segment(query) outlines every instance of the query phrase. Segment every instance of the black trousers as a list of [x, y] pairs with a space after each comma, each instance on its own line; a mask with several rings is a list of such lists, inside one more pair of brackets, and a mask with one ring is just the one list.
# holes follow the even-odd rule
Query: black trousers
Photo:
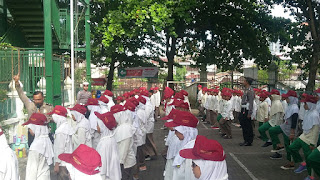
[[239, 119], [241, 127], [242, 128], [244, 141], [248, 143], [252, 143], [253, 141], [253, 128], [251, 122], [251, 118], [246, 117], [248, 116], [248, 110], [244, 109], [242, 109], [240, 114], [239, 115]]

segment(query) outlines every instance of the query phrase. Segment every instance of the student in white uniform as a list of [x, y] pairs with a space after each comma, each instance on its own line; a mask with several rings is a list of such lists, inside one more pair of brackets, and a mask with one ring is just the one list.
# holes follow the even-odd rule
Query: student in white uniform
[[70, 174], [70, 179], [73, 180], [102, 180], [99, 169], [102, 166], [101, 157], [97, 151], [92, 148], [87, 146], [83, 144], [81, 144], [78, 148], [74, 150], [74, 152], [70, 154], [66, 153], [59, 155], [59, 159], [65, 162], [66, 162], [66, 166]]
[[74, 149], [75, 149], [81, 144], [85, 144], [90, 147], [92, 147], [92, 141], [91, 134], [90, 132], [91, 128], [89, 120], [85, 118], [85, 114], [87, 110], [84, 106], [77, 104], [72, 108], [70, 108], [70, 111], [72, 115], [72, 119], [76, 122], [76, 125], [74, 129], [75, 130], [75, 134], [72, 136], [73, 148]]
[[34, 134], [35, 138], [30, 147], [29, 151], [27, 164], [26, 169], [26, 180], [50, 180], [50, 166], [53, 162], [54, 153], [53, 151], [53, 147], [48, 135], [49, 134], [49, 130], [47, 126], [47, 119], [45, 115], [40, 113], [33, 113], [27, 122], [22, 125], [28, 125], [29, 130], [31, 134]]
[[192, 160], [192, 170], [195, 178], [199, 180], [228, 180], [227, 164], [225, 159], [226, 155], [220, 143], [214, 140], [208, 139], [204, 136], [198, 135], [195, 141], [195, 144], [193, 148], [184, 149], [179, 152], [182, 157]]
[[298, 163], [300, 164], [298, 168], [293, 172], [298, 173], [300, 173], [306, 170], [308, 170], [308, 174], [309, 176], [305, 179], [315, 179], [312, 175], [311, 168], [306, 166], [306, 162], [302, 160], [302, 158], [299, 152], [302, 148], [304, 155], [306, 161], [308, 157], [311, 153], [317, 146], [318, 136], [319, 138], [319, 133], [320, 119], [318, 111], [316, 109], [317, 98], [313, 96], [309, 95], [307, 95], [307, 96], [304, 101], [306, 101], [305, 102], [304, 106], [307, 111], [305, 115], [305, 117], [302, 129], [303, 129], [303, 133], [296, 139], [291, 144], [288, 148], [288, 150], [292, 156], [294, 163]]
[[100, 133], [98, 133], [97, 129], [98, 119], [96, 115], [95, 116], [95, 112], [101, 112], [101, 110], [97, 99], [93, 98], [89, 98], [86, 105], [88, 110], [90, 113], [88, 119], [90, 123], [90, 132], [92, 139], [92, 148], [96, 149], [98, 142], [99, 144], [100, 138]]
[[232, 110], [232, 103], [231, 98], [232, 94], [228, 92], [223, 92], [222, 95], [223, 100], [224, 98], [224, 103], [222, 104], [222, 108], [221, 115], [222, 117], [219, 122], [220, 126], [222, 132], [224, 132], [223, 138], [228, 139], [232, 139], [231, 127], [232, 115], [233, 111]]
[[156, 87], [154, 88], [155, 92], [155, 118], [158, 118], [159, 120], [160, 116], [160, 109], [159, 109], [161, 101], [161, 97], [159, 89], [159, 87]]
[[19, 174], [19, 170], [18, 161], [16, 155], [12, 150], [7, 143], [7, 140], [3, 131], [1, 127], [0, 128], [0, 160], [0, 179], [3, 180], [18, 180], [20, 179]]
[[101, 135], [101, 137], [96, 149], [98, 153], [99, 153], [101, 157], [102, 165], [100, 169], [100, 174], [102, 178], [102, 180], [121, 180], [121, 172], [119, 156], [118, 150], [117, 143], [115, 139], [115, 134], [114, 129], [116, 128], [117, 124], [113, 113], [109, 112], [102, 114], [95, 112], [95, 115], [99, 118], [97, 126], [98, 131]]
[[58, 106], [55, 106], [52, 112], [48, 113], [48, 115], [52, 115], [53, 121], [56, 123], [57, 127], [55, 134], [54, 153], [54, 170], [57, 174], [58, 178], [58, 180], [68, 180], [69, 178], [69, 174], [65, 165], [65, 163], [61, 161], [58, 157], [60, 154], [65, 153], [70, 153], [73, 151], [72, 146], [72, 136], [74, 133], [72, 126], [68, 123], [67, 118], [67, 110], [65, 107], [57, 105]]
[[122, 111], [114, 114], [115, 119], [118, 123], [117, 127], [115, 131], [115, 138], [117, 142], [118, 146], [120, 162], [122, 175], [122, 179], [125, 180], [132, 180], [133, 167], [136, 165], [136, 156], [134, 150], [134, 141], [133, 137], [136, 131], [136, 130], [133, 126], [132, 110], [133, 111], [135, 111], [135, 106], [129, 101], [127, 101], [125, 105], [125, 109]]
[[109, 102], [108, 103], [108, 107], [110, 107], [110, 108], [115, 105], [115, 104], [112, 98], [113, 98], [113, 93], [111, 91], [107, 90], [105, 90], [103, 94], [104, 96], [108, 98]]
[[109, 99], [104, 96], [102, 96], [98, 99], [98, 103], [100, 107], [100, 113], [104, 113], [109, 112], [111, 107], [108, 106], [109, 100]]
[[285, 112], [288, 106], [288, 104], [286, 100], [286, 98], [289, 98], [285, 95], [287, 94], [282, 94], [281, 97], [281, 101], [284, 111]]
[[203, 116], [202, 112], [201, 111], [202, 109], [201, 102], [203, 94], [202, 91], [202, 85], [199, 84], [197, 87], [198, 89], [197, 99], [198, 105], [199, 115], [202, 116]]

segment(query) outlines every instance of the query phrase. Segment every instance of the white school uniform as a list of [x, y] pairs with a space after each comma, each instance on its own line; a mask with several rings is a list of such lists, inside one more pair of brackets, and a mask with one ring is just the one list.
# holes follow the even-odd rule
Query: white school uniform
[[73, 147], [73, 149], [77, 149], [80, 144], [84, 144], [90, 147], [92, 147], [92, 142], [90, 130], [91, 129], [90, 122], [86, 119], [84, 115], [76, 111], [71, 111], [71, 114], [74, 115], [74, 116], [76, 120], [75, 133], [72, 137]]
[[98, 123], [100, 130], [101, 138], [100, 138], [96, 148], [97, 152], [100, 154], [101, 158], [102, 165], [100, 169], [100, 173], [102, 180], [121, 180], [121, 172], [119, 156], [118, 151], [117, 143], [114, 136], [115, 132], [111, 130], [108, 129], [100, 119], [97, 123]]
[[99, 173], [98, 173], [94, 175], [88, 175], [84, 173], [83, 173], [75, 168], [75, 167], [68, 163], [66, 163], [66, 165], [67, 169], [70, 174], [71, 180], [102, 180], [102, 178]]
[[50, 180], [50, 166], [53, 162], [54, 153], [53, 150], [52, 144], [49, 138], [48, 133], [49, 135], [49, 130], [47, 126], [43, 126], [31, 124], [27, 126], [34, 132], [35, 136], [35, 138], [30, 147], [29, 151], [27, 164], [26, 169], [26, 180]]
[[94, 112], [101, 112], [100, 106], [98, 105], [88, 105], [87, 107], [90, 112], [88, 119], [90, 123], [90, 132], [92, 139], [92, 148], [96, 149], [97, 146], [100, 140], [100, 133], [97, 132], [97, 125], [99, 120], [97, 116], [96, 116]]
[[4, 134], [0, 136], [0, 179], [3, 180], [18, 180], [20, 179], [19, 174], [19, 170], [18, 161], [16, 155], [11, 149], [7, 143], [7, 141], [5, 136]]

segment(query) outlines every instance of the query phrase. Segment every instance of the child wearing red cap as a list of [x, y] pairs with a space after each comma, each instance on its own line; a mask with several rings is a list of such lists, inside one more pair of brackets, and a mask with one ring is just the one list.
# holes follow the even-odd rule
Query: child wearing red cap
[[192, 160], [192, 170], [195, 178], [199, 180], [228, 180], [227, 165], [225, 160], [225, 156], [226, 156], [220, 143], [214, 140], [208, 139], [204, 136], [198, 135], [196, 138], [193, 148], [184, 149], [179, 152], [182, 157]]
[[99, 153], [101, 157], [102, 165], [100, 169], [100, 174], [102, 178], [102, 180], [121, 180], [121, 172], [119, 156], [118, 150], [117, 143], [114, 136], [115, 132], [114, 131], [117, 125], [113, 112], [109, 112], [102, 114], [95, 112], [95, 114], [99, 120], [98, 119], [97, 126], [97, 130], [99, 134], [100, 132], [101, 137], [97, 145], [96, 149], [98, 153]]
[[80, 145], [80, 146], [71, 153], [66, 153], [59, 155], [59, 159], [65, 162], [66, 162], [66, 166], [70, 174], [69, 177], [72, 180], [102, 180], [99, 169], [102, 166], [101, 157], [97, 151], [92, 148], [87, 146], [83, 144]]
[[288, 148], [289, 153], [291, 154], [295, 163], [301, 163], [299, 167], [299, 168], [294, 171], [296, 173], [300, 173], [306, 170], [308, 170], [308, 174], [309, 176], [304, 180], [310, 180], [314, 179], [314, 178], [311, 173], [311, 168], [306, 166], [306, 162], [303, 162], [303, 161], [298, 151], [302, 148], [305, 158], [306, 159], [316, 147], [319, 135], [319, 131], [320, 119], [318, 111], [317, 112], [316, 107], [317, 99], [311, 95], [307, 95], [309, 96], [305, 99], [305, 108], [307, 111], [304, 118], [304, 121], [302, 129], [303, 129], [303, 133], [296, 139], [294, 141]]
[[[284, 143], [287, 154], [287, 160], [289, 161], [286, 165], [282, 166], [281, 165], [281, 169], [287, 170], [292, 169], [294, 169], [294, 162], [292, 162], [292, 155], [288, 149], [290, 143], [296, 136], [297, 125], [299, 108], [298, 105], [298, 101], [297, 94], [295, 91], [289, 90], [287, 93], [288, 99], [287, 97], [287, 101], [289, 105], [285, 113], [284, 120], [286, 121], [279, 126], [276, 126], [269, 129], [269, 133], [272, 140], [273, 147], [275, 151], [273, 152], [279, 152], [277, 151], [282, 150], [278, 136], [278, 134], [283, 134], [284, 139]], [[271, 158], [274, 156], [278, 156], [275, 153]]]
[[47, 126], [47, 119], [45, 115], [40, 113], [33, 113], [27, 122], [22, 125], [28, 125], [29, 130], [31, 134], [35, 136], [35, 138], [31, 145], [29, 149], [28, 159], [26, 169], [26, 180], [46, 179], [50, 180], [50, 166], [53, 162], [54, 153], [53, 150], [52, 143], [49, 138], [48, 133], [49, 135], [49, 130]]
[[103, 94], [108, 100], [109, 102], [108, 103], [108, 107], [110, 107], [110, 108], [115, 105], [114, 101], [113, 100], [113, 93], [111, 91], [107, 90], [105, 90]]
[[[136, 156], [134, 148], [134, 139], [133, 137], [136, 131], [136, 128], [134, 128], [132, 122], [133, 124], [132, 112], [131, 110], [126, 108], [122, 111], [114, 114], [115, 119], [118, 124], [116, 129], [115, 132], [115, 138], [118, 145], [119, 156], [121, 167], [122, 175], [122, 179], [125, 180], [132, 180], [132, 172], [133, 168], [136, 164]], [[129, 100], [127, 103], [126, 101], [125, 107], [128, 107], [129, 105], [134, 106]]]
[[84, 106], [77, 104], [72, 108], [70, 108], [70, 113], [71, 111], [72, 118], [76, 123], [76, 125], [74, 129], [75, 130], [75, 134], [72, 137], [73, 145], [73, 149], [75, 149], [81, 144], [85, 144], [90, 147], [92, 147], [92, 142], [91, 129], [90, 122], [85, 118], [85, 114], [87, 110]]
[[88, 110], [90, 114], [88, 118], [88, 119], [90, 123], [90, 132], [92, 139], [92, 146], [95, 150], [98, 144], [100, 140], [100, 134], [97, 129], [98, 119], [96, 115], [95, 116], [95, 112], [101, 112], [101, 111], [98, 100], [94, 98], [89, 98], [86, 105]]
[[104, 97], [106, 96], [102, 96], [98, 99], [98, 103], [100, 108], [100, 113], [104, 113], [109, 112], [111, 107], [108, 106], [109, 101], [108, 98]]
[[18, 162], [16, 155], [12, 150], [7, 143], [7, 140], [1, 126], [0, 127], [0, 160], [0, 179], [3, 180], [18, 180], [20, 179], [19, 175]]
[[266, 134], [266, 130], [267, 132], [269, 128], [272, 127], [268, 121], [269, 119], [268, 103], [267, 103], [266, 99], [268, 96], [267, 94], [262, 92], [261, 94], [260, 92], [260, 99], [261, 103], [259, 105], [257, 113], [257, 121], [259, 122], [259, 126], [258, 130], [260, 134], [260, 138], [264, 141], [265, 141], [265, 144], [261, 146], [263, 147], [267, 147], [273, 144], [271, 142], [269, 139]]
[[69, 178], [67, 169], [64, 162], [61, 161], [58, 157], [60, 154], [65, 153], [70, 153], [73, 151], [72, 146], [72, 136], [74, 133], [74, 131], [71, 125], [71, 124], [68, 123], [67, 118], [67, 110], [65, 107], [57, 105], [58, 106], [55, 106], [52, 112], [48, 113], [48, 115], [52, 115], [52, 120], [56, 123], [57, 127], [56, 131], [55, 132], [54, 155], [54, 164], [55, 162], [54, 171], [56, 172], [59, 179], [65, 179]]
[[232, 112], [232, 102], [230, 101], [232, 94], [228, 92], [223, 92], [222, 95], [222, 97], [224, 100], [222, 104], [221, 111], [221, 115], [222, 117], [219, 122], [222, 134], [221, 134], [223, 138], [228, 139], [232, 139], [231, 128], [231, 120], [233, 119]]
[[[175, 150], [177, 150], [175, 153], [173, 161], [171, 167], [166, 166], [166, 170], [169, 168], [173, 168], [172, 177], [172, 179], [179, 180], [183, 180], [187, 179], [188, 180], [190, 177], [191, 171], [190, 167], [192, 162], [188, 162], [183, 158], [179, 155], [179, 150], [180, 150], [186, 146], [186, 148], [191, 147], [193, 146], [194, 142], [190, 142], [195, 139], [198, 134], [198, 129], [197, 131], [196, 127], [198, 123], [198, 120], [193, 114], [189, 112], [184, 112], [186, 113], [177, 113], [173, 119], [173, 120], [174, 121], [165, 123], [166, 127], [173, 127], [174, 129], [175, 134], [178, 138], [179, 140], [175, 146]], [[167, 174], [167, 170], [166, 173], [165, 179], [168, 178]]]

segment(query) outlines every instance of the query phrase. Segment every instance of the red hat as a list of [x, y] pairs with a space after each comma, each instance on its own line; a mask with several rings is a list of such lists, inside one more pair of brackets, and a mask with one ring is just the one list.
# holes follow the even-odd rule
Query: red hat
[[139, 95], [149, 97], [149, 92], [147, 91], [143, 91], [139, 93], [141, 94]]
[[128, 92], [129, 97], [130, 96], [133, 96], [134, 94], [134, 93], [130, 91], [131, 92]]
[[275, 94], [276, 95], [280, 95], [280, 92], [276, 89], [272, 89], [270, 93], [271, 93], [271, 95]]
[[134, 112], [136, 107], [137, 106], [130, 101], [126, 101], [125, 106], [124, 104], [125, 109], [127, 109]]
[[98, 100], [94, 98], [89, 98], [86, 104], [85, 105], [85, 106], [94, 105], [99, 105], [98, 102]]
[[178, 106], [182, 103], [183, 103], [183, 101], [179, 99], [174, 99], [172, 103], [169, 105]]
[[175, 94], [174, 97], [175, 99], [179, 99], [183, 100], [184, 98], [183, 94], [180, 92], [179, 92]]
[[23, 124], [22, 125], [24, 126], [30, 124], [32, 124], [44, 126], [46, 124], [47, 120], [46, 116], [44, 114], [38, 113], [33, 113], [30, 117], [28, 121]]
[[67, 117], [67, 109], [65, 107], [58, 105], [56, 105], [53, 110], [53, 111], [46, 114], [50, 115], [55, 114], [62, 116]]
[[77, 104], [72, 108], [68, 108], [72, 111], [76, 111], [84, 115], [86, 114], [87, 110], [83, 105]]
[[304, 93], [300, 96], [303, 97], [307, 97], [308, 94]]
[[313, 92], [317, 93], [320, 93], [320, 88], [318, 88], [318, 89]]
[[253, 91], [257, 92], [261, 92], [261, 89], [257, 88], [254, 88]]
[[292, 90], [289, 90], [287, 93], [288, 97], [292, 96], [293, 97], [298, 97], [296, 92]]
[[146, 87], [140, 87], [139, 90], [144, 91], [148, 90], [147, 89]]
[[180, 93], [184, 96], [188, 96], [188, 92], [184, 90], [181, 90]]
[[200, 159], [214, 161], [221, 161], [225, 160], [226, 155], [224, 153], [222, 145], [217, 141], [216, 140], [208, 139], [204, 136], [198, 135], [196, 138], [194, 147], [191, 149], [184, 149], [179, 152], [180, 156], [187, 159]]
[[71, 164], [78, 170], [88, 175], [93, 175], [99, 173], [99, 170], [96, 170], [97, 167], [101, 167], [102, 166], [101, 157], [98, 152], [94, 149], [87, 146], [83, 144], [79, 144], [81, 145], [71, 154], [64, 153], [59, 155], [58, 158], [61, 160]]
[[165, 99], [170, 98], [172, 95], [173, 97], [174, 91], [169, 87], [165, 87], [164, 94]]
[[284, 93], [284, 94], [281, 95], [282, 98], [288, 98], [289, 96], [288, 95]]
[[109, 99], [108, 98], [104, 96], [100, 96], [100, 98], [96, 100], [101, 101], [107, 104], [108, 102], [109, 104]]
[[0, 136], [4, 134], [4, 133], [1, 126], [0, 127]]
[[146, 104], [146, 99], [141, 96], [139, 96], [137, 100], [141, 103], [144, 104]]
[[258, 96], [261, 98], [267, 98], [268, 96], [268, 94], [264, 93], [262, 93]]
[[317, 104], [318, 100], [318, 97], [309, 95], [308, 93], [305, 99], [306, 100], [301, 100], [301, 102], [309, 102], [315, 104]]
[[129, 99], [135, 106], [138, 106], [139, 105], [139, 101], [134, 97], [133, 97]]
[[205, 87], [201, 90], [205, 92], [209, 89], [206, 87]]
[[178, 113], [182, 113], [184, 112], [176, 109], [172, 109], [170, 113], [168, 113], [170, 114], [166, 116], [161, 118], [161, 120], [166, 120], [173, 119], [176, 115]]
[[117, 101], [120, 100], [118, 101], [123, 101], [124, 99], [122, 96], [118, 96], [118, 98], [117, 96], [115, 100]]
[[196, 128], [196, 127], [198, 123], [198, 119], [190, 112], [185, 111], [182, 113], [176, 113], [176, 115], [171, 122], [167, 122], [166, 121], [165, 126], [169, 127], [186, 126]]
[[103, 114], [97, 113], [99, 112], [94, 112], [96, 116], [100, 119], [109, 130], [113, 130], [117, 125], [117, 123], [114, 117], [112, 112], [108, 112]]
[[202, 85], [198, 85], [197, 87], [201, 87], [202, 89]]
[[104, 95], [112, 97], [113, 95], [114, 94], [110, 91], [109, 90], [105, 90], [103, 94]]
[[214, 94], [215, 93], [219, 93], [219, 89], [213, 89]]
[[123, 97], [127, 99], [128, 98], [130, 97], [129, 93], [125, 93], [124, 92]]
[[227, 92], [223, 92], [222, 95], [223, 96], [232, 97], [232, 94], [230, 92], [226, 91]]
[[152, 86], [150, 89], [151, 90], [155, 90]]
[[124, 110], [124, 107], [121, 105], [117, 104], [117, 105], [112, 106], [110, 110], [110, 112], [115, 113], [116, 113], [120, 112]]
[[189, 104], [187, 102], [183, 102], [181, 103], [177, 106], [175, 107], [185, 108], [183, 109], [189, 110]]
[[159, 90], [159, 87], [155, 87], [154, 90]]

